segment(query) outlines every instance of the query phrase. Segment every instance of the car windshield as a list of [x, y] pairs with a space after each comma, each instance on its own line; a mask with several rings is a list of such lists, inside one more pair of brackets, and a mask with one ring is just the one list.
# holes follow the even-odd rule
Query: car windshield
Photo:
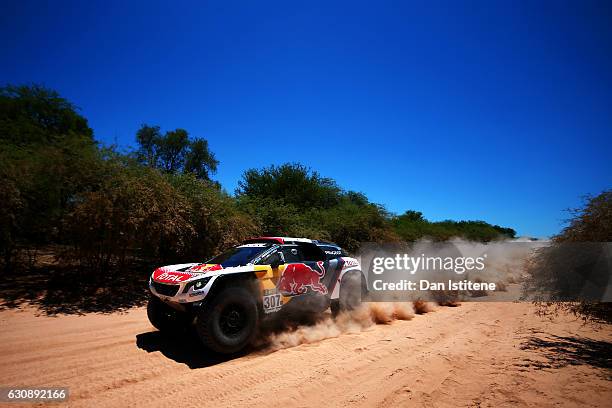
[[258, 256], [271, 246], [268, 244], [248, 244], [230, 249], [211, 259], [206, 262], [208, 264], [219, 264], [225, 268], [228, 267], [242, 266], [250, 263]]

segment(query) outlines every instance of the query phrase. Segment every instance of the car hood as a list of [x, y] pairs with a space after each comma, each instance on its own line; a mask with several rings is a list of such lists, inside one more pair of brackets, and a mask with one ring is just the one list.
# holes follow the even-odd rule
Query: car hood
[[209, 276], [215, 276], [224, 274], [253, 271], [254, 270], [253, 265], [223, 268], [223, 266], [219, 264], [207, 264], [192, 263], [188, 264], [169, 265], [158, 268], [152, 273], [152, 279], [156, 282], [171, 284], [174, 283], [178, 284], [187, 281], [196, 279], [204, 275]]

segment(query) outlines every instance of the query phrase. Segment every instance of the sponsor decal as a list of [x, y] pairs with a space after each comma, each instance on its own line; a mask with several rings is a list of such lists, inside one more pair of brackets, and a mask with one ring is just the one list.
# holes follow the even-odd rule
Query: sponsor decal
[[348, 258], [343, 258], [344, 262], [345, 260], [344, 267], [345, 268], [357, 266], [359, 265], [358, 261], [354, 259]]
[[203, 273], [204, 272], [210, 272], [219, 270], [223, 269], [222, 265], [218, 264], [202, 264], [194, 266], [190, 270], [190, 271]]
[[289, 264], [285, 269], [278, 283], [277, 288], [284, 296], [291, 296], [306, 294], [309, 286], [312, 291], [322, 294], [327, 294], [328, 292], [326, 287], [321, 283], [321, 279], [325, 274], [325, 270], [323, 266], [323, 262], [319, 261], [317, 264], [317, 269], [313, 269], [308, 265], [301, 263]]
[[170, 271], [162, 267], [157, 269], [153, 273], [153, 280], [157, 282], [164, 283], [179, 283], [189, 279], [197, 275], [189, 272]]

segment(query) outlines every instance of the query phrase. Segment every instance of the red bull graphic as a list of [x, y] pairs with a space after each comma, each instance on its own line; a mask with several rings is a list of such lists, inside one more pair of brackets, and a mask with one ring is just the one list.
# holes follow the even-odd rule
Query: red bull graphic
[[218, 264], [201, 264], [193, 267], [189, 270], [196, 272], [194, 271], [201, 272], [210, 272], [219, 270], [223, 269], [222, 265]]
[[328, 293], [327, 288], [321, 283], [321, 279], [325, 274], [324, 263], [320, 261], [316, 263], [318, 270], [314, 269], [307, 265], [302, 263], [289, 264], [285, 269], [278, 283], [277, 288], [283, 296], [292, 296], [306, 294], [308, 286], [313, 291], [324, 295]]

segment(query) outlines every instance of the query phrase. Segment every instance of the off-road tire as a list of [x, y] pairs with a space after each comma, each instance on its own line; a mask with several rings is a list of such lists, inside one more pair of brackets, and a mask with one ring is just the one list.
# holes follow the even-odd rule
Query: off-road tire
[[331, 301], [330, 308], [333, 316], [337, 316], [342, 311], [349, 311], [354, 310], [360, 307], [362, 300], [367, 295], [367, 285], [361, 273], [362, 272], [354, 271], [345, 274], [340, 283], [339, 299]]
[[204, 304], [197, 313], [195, 323], [196, 330], [201, 340], [206, 347], [215, 352], [225, 354], [235, 353], [243, 349], [251, 342], [257, 331], [259, 318], [258, 305], [253, 292], [244, 286], [236, 286], [223, 289], [208, 303]]
[[185, 328], [188, 322], [187, 316], [185, 314], [178, 311], [167, 305], [157, 297], [151, 295], [147, 307], [147, 316], [152, 325], [161, 332], [166, 333], [174, 333]]

